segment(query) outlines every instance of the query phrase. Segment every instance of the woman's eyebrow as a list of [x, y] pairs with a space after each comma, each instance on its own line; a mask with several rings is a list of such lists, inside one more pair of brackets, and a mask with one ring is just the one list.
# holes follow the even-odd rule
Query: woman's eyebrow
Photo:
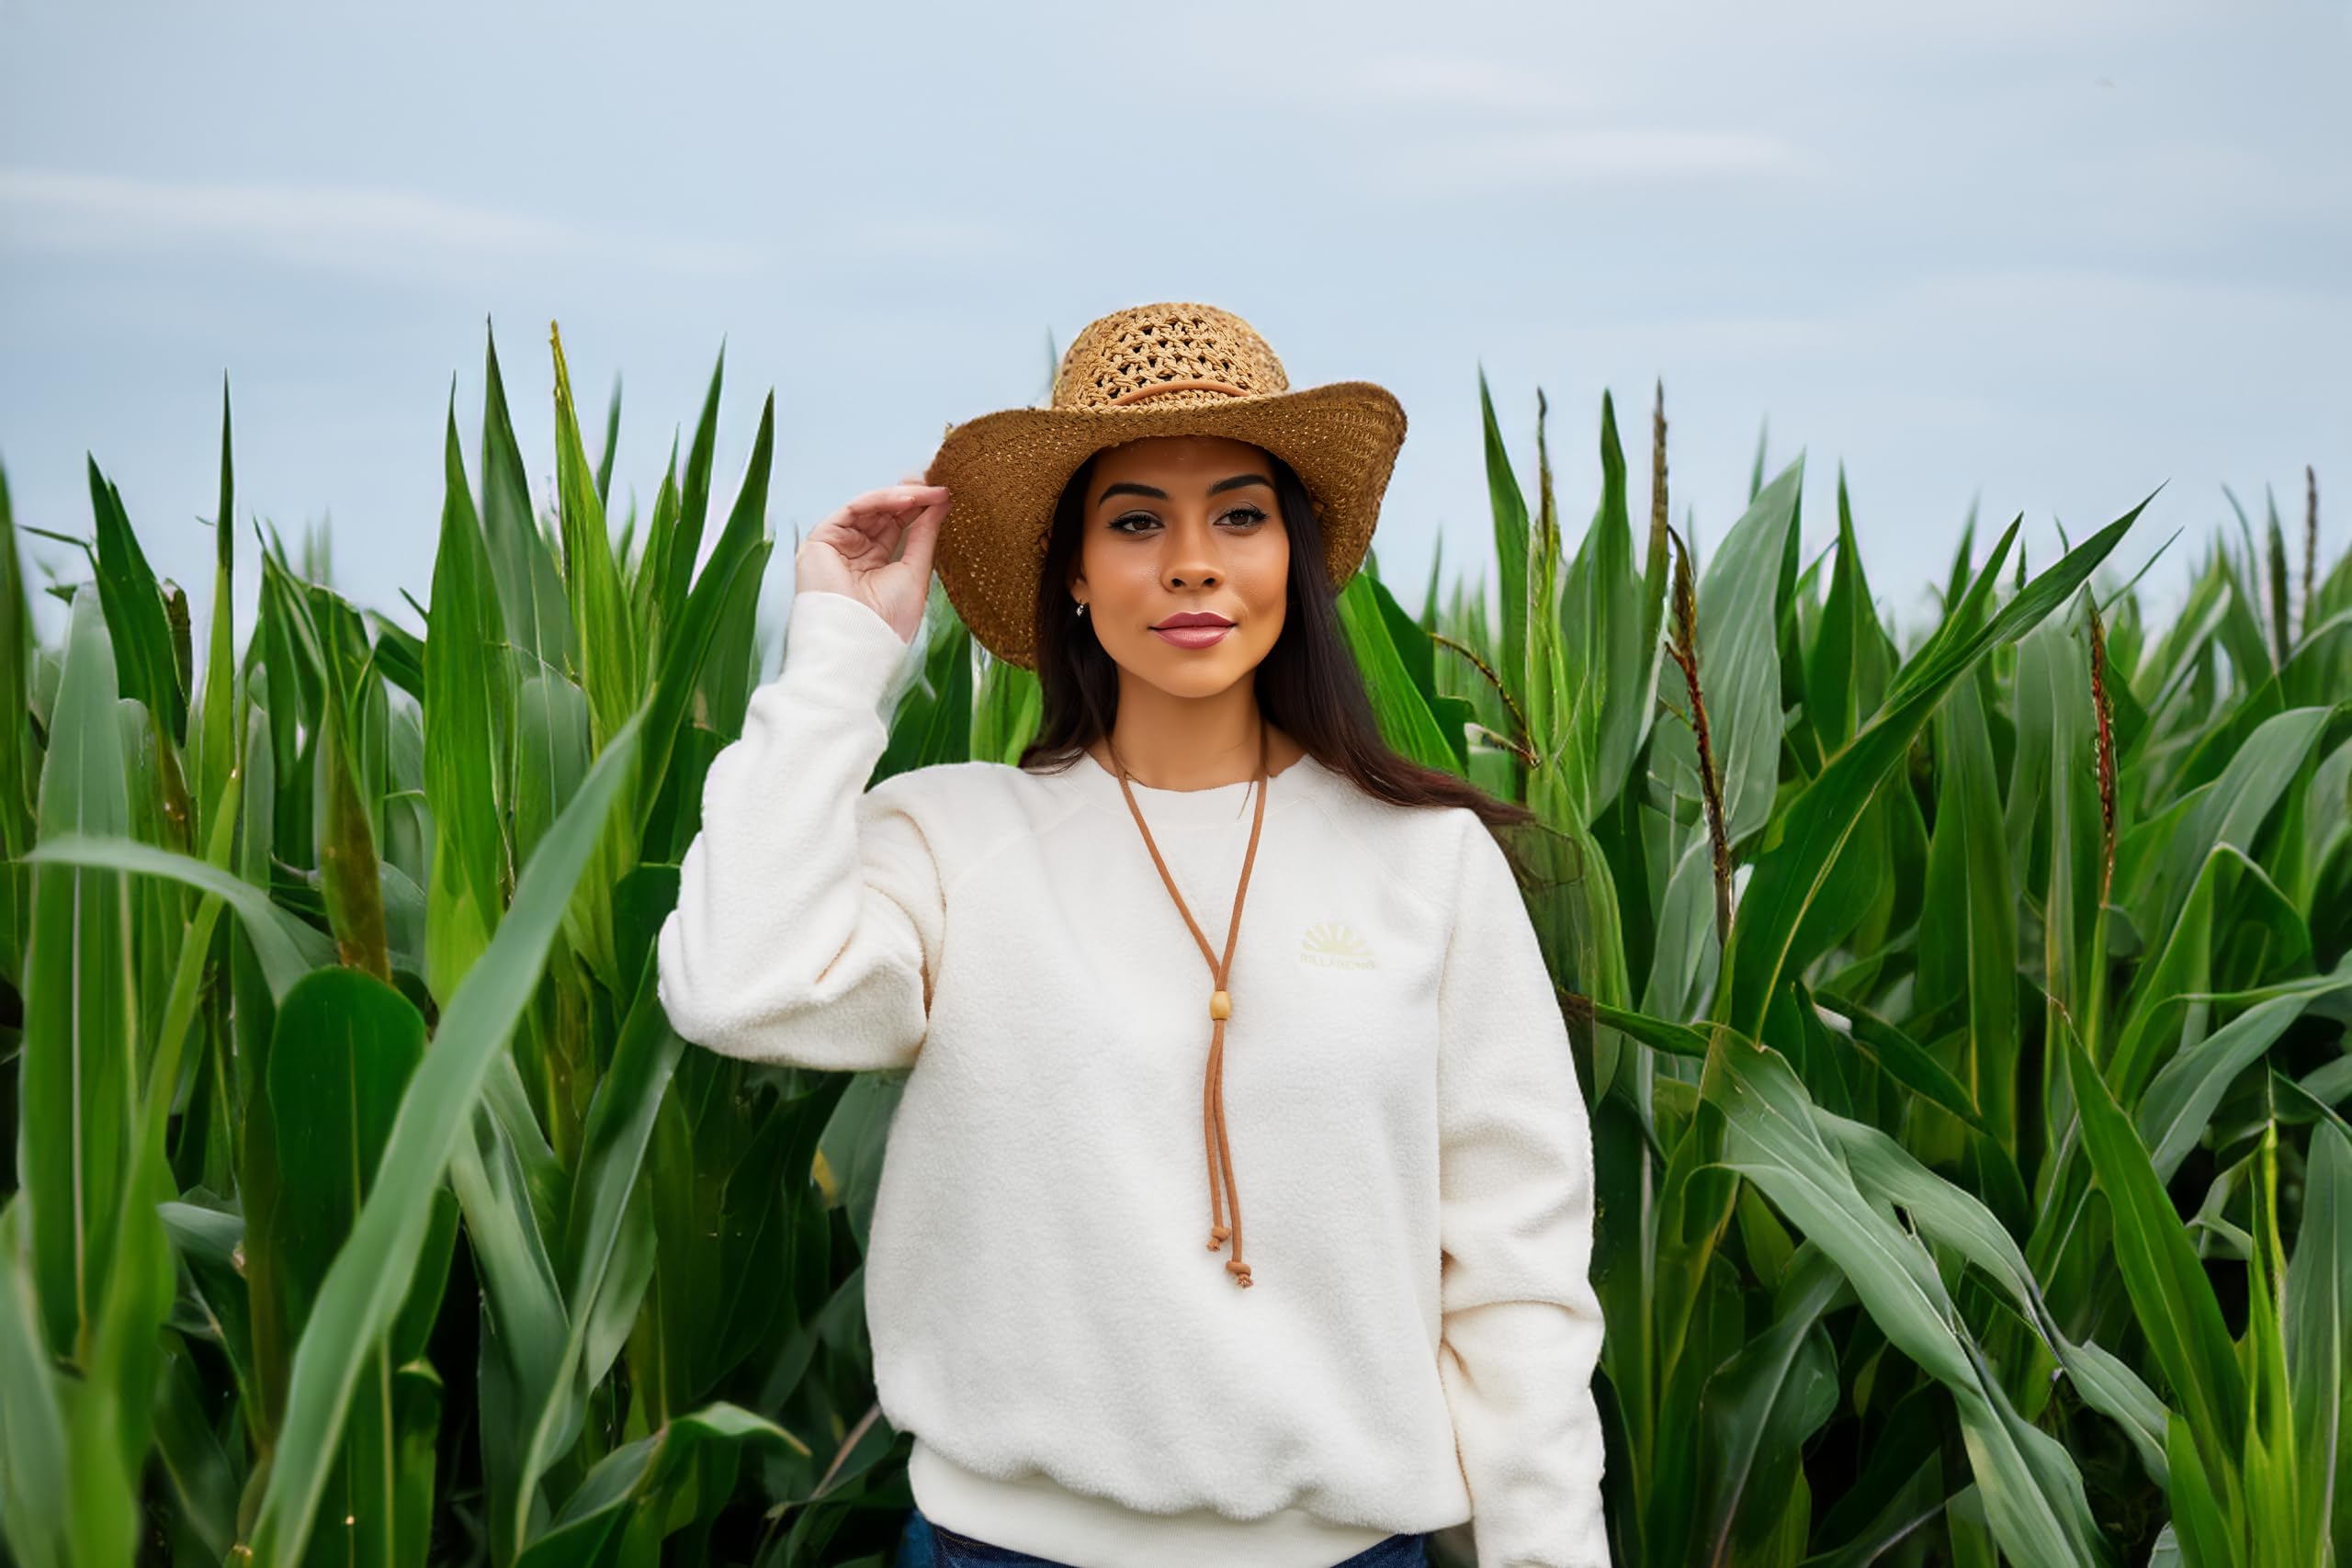
[[[1136, 482], [1123, 481], [1111, 484], [1098, 496], [1096, 505], [1118, 494], [1135, 494], [1160, 500], [1169, 499], [1168, 492], [1159, 488]], [[1271, 480], [1262, 474], [1247, 473], [1231, 476], [1209, 485], [1206, 494], [1213, 496], [1228, 490], [1253, 484], [1262, 485], [1272, 489]]]

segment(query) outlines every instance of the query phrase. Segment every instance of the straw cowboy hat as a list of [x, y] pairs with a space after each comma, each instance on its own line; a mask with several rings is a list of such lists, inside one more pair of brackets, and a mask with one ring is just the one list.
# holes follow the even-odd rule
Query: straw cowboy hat
[[1340, 381], [1293, 391], [1279, 358], [1254, 328], [1232, 312], [1197, 302], [1161, 302], [1124, 309], [1092, 321], [1077, 335], [1061, 360], [1047, 407], [1001, 410], [949, 426], [923, 479], [950, 490], [950, 508], [938, 534], [933, 563], [949, 598], [975, 637], [995, 656], [1033, 671], [1038, 581], [1057, 500], [1072, 473], [1096, 451], [1142, 437], [1197, 434], [1229, 437], [1261, 446], [1292, 465], [1318, 505], [1327, 575], [1335, 592], [1348, 582], [1366, 551], [1408, 421], [1392, 392], [1368, 380]]

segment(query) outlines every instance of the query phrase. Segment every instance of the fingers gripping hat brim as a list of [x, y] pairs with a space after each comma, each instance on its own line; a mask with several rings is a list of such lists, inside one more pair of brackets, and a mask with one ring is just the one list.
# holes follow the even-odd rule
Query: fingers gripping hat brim
[[1401, 404], [1386, 389], [1369, 381], [1341, 381], [1295, 391], [1233, 397], [1212, 391], [1186, 391], [1123, 406], [1004, 409], [951, 427], [924, 475], [926, 482], [948, 488], [951, 504], [937, 538], [933, 563], [951, 601], [975, 637], [996, 657], [1034, 671], [1038, 581], [1057, 502], [1070, 475], [1097, 451], [1144, 437], [1196, 434], [1228, 437], [1259, 446], [1291, 465], [1319, 504], [1327, 576], [1335, 592], [1353, 576], [1368, 547], [1408, 423]]

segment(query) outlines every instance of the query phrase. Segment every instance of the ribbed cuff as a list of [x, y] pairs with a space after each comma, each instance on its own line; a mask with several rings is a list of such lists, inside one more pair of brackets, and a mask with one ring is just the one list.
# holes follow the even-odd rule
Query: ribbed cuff
[[897, 687], [910, 647], [880, 614], [861, 600], [839, 592], [811, 590], [795, 593], [786, 630], [786, 652], [780, 680], [789, 681], [796, 690], [877, 707]]

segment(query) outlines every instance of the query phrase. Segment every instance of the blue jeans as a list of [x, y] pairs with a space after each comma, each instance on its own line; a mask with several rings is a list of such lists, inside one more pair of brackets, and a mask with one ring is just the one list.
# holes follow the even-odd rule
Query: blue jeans
[[[961, 1536], [930, 1521], [917, 1507], [912, 1512], [894, 1568], [1071, 1568], [1066, 1564]], [[1428, 1568], [1425, 1533], [1396, 1533], [1337, 1564], [1333, 1568]]]

